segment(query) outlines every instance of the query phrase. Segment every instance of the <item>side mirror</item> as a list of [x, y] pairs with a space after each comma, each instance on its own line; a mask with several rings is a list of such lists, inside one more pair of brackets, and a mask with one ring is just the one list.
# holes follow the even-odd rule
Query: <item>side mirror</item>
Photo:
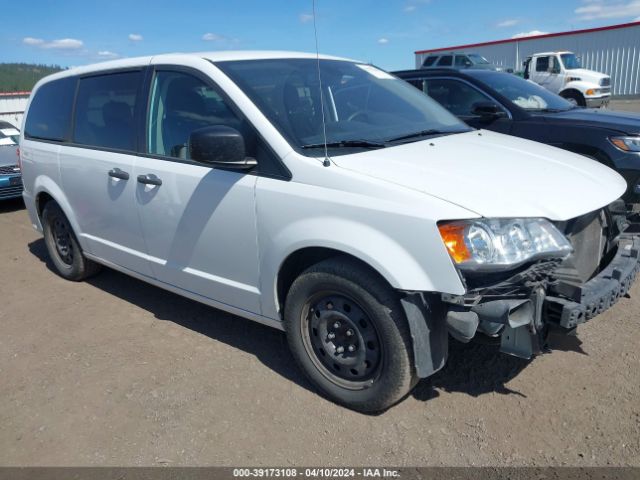
[[477, 102], [473, 104], [471, 113], [476, 116], [482, 117], [484, 119], [490, 120], [494, 120], [498, 118], [506, 117], [506, 112], [498, 105], [492, 102], [487, 101], [485, 102]]
[[193, 131], [189, 137], [189, 153], [192, 160], [210, 165], [216, 167], [243, 170], [249, 170], [257, 165], [256, 159], [246, 157], [244, 138], [240, 132], [230, 127], [222, 125], [214, 125]]

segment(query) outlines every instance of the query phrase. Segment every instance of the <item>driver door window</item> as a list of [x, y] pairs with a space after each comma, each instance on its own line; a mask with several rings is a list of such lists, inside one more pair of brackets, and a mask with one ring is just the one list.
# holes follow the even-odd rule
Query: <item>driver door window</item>
[[189, 159], [189, 150], [188, 146], [190, 134], [194, 131], [211, 125], [222, 125], [231, 127], [242, 132], [243, 128], [243, 123], [226, 104], [224, 100], [215, 89], [194, 76], [180, 72], [164, 71], [158, 71], [153, 79], [147, 138], [147, 148], [149, 153], [183, 159]]
[[489, 97], [466, 83], [450, 79], [428, 79], [424, 81], [423, 91], [427, 92], [431, 97], [456, 116], [464, 118], [475, 117], [472, 112], [475, 104], [479, 102], [490, 102], [494, 103]]
[[472, 63], [468, 58], [467, 56], [461, 56], [459, 55], [455, 57], [455, 66], [463, 68], [468, 67], [472, 65]]
[[550, 57], [546, 56], [548, 57], [538, 57], [536, 60], [536, 72], [548, 72], [549, 70]]

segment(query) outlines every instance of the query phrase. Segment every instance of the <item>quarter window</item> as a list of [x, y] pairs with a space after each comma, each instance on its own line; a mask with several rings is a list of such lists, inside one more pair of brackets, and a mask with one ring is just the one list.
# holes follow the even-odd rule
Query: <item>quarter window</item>
[[[149, 153], [184, 159], [189, 159], [188, 145], [190, 134], [194, 131], [208, 126], [219, 125], [229, 126], [243, 133], [245, 140], [254, 136], [248, 127], [228, 106], [225, 101], [215, 89], [194, 76], [180, 72], [166, 71], [158, 71], [153, 81], [148, 123], [147, 148]], [[252, 149], [247, 144], [247, 154], [252, 155]]]
[[433, 65], [439, 57], [437, 56], [432, 56], [426, 58], [423, 64], [423, 67], [429, 67]]
[[29, 138], [56, 141], [65, 141], [68, 134], [76, 82], [76, 78], [64, 78], [46, 83], [38, 89], [30, 105], [25, 126], [25, 136]]
[[460, 117], [474, 117], [472, 112], [475, 104], [481, 102], [491, 101], [490, 98], [468, 84], [456, 80], [442, 79], [427, 79], [423, 91], [427, 91], [430, 96], [453, 114]]
[[78, 144], [122, 150], [135, 150], [135, 136], [134, 114], [141, 76], [141, 72], [127, 72], [83, 78], [80, 82], [76, 104], [75, 121], [73, 141]]

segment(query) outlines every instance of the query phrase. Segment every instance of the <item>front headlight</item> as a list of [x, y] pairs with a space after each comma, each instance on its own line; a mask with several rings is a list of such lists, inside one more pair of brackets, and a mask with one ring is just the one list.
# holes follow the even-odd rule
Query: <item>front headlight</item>
[[617, 148], [626, 152], [640, 152], [640, 136], [623, 136], [621, 137], [611, 137], [610, 140]]
[[523, 218], [521, 219], [480, 219], [445, 222], [441, 222], [438, 226], [443, 241], [454, 262], [462, 269], [475, 270], [495, 270], [513, 268], [525, 262], [545, 258], [564, 258], [574, 251], [566, 237], [549, 221], [541, 218]]

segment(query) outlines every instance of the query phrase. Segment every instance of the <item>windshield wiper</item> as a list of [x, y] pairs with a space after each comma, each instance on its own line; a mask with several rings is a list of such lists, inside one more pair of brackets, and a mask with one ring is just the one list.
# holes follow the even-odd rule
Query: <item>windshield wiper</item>
[[467, 130], [454, 131], [450, 131], [433, 129], [428, 129], [392, 138], [385, 141], [388, 143], [390, 143], [417, 138], [424, 137], [439, 135], [445, 135], [458, 133], [462, 133]]
[[[389, 146], [385, 143], [365, 140], [339, 140], [341, 141], [330, 142], [326, 143], [326, 148], [383, 148]], [[317, 144], [309, 144], [299, 147], [303, 149], [325, 148], [325, 143], [315, 143]]]

